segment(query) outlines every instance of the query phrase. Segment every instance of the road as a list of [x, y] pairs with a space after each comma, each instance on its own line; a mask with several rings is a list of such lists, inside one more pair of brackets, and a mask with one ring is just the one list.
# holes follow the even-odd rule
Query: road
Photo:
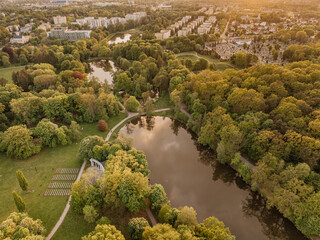
[[223, 33], [221, 35], [222, 41], [227, 37], [225, 36], [229, 26], [230, 21], [230, 17], [229, 19]]

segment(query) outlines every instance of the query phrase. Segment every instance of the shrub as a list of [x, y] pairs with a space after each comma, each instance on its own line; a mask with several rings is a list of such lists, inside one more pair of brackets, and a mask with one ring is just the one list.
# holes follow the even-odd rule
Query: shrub
[[8, 218], [1, 223], [0, 224], [0, 238], [3, 239], [12, 239], [19, 240], [17, 239], [32, 240], [30, 239], [37, 240], [43, 240], [46, 238], [43, 236], [45, 233], [45, 229], [42, 224], [42, 222], [38, 219], [39, 220], [34, 220], [27, 215], [27, 213], [20, 213], [14, 212], [10, 214]]
[[23, 191], [27, 191], [29, 188], [29, 184], [27, 180], [23, 174], [22, 171], [18, 170], [19, 171], [16, 171], [17, 178], [20, 186]]
[[142, 239], [142, 234], [144, 231], [145, 227], [149, 226], [149, 225], [148, 221], [144, 218], [140, 217], [142, 218], [133, 218], [129, 221], [128, 226], [128, 230], [130, 235], [133, 240], [138, 240]]
[[125, 101], [125, 103], [124, 104], [126, 108], [129, 112], [137, 112], [138, 108], [140, 107], [140, 103], [139, 102], [136, 98], [137, 97], [131, 96]]
[[101, 146], [105, 143], [104, 139], [98, 136], [87, 136], [89, 137], [85, 137], [80, 143], [80, 146], [78, 152], [78, 157], [83, 160], [92, 158], [94, 155], [93, 148], [97, 145]]
[[106, 217], [105, 216], [101, 217], [98, 221], [97, 219], [96, 223], [102, 225], [107, 225], [111, 224], [111, 221]]
[[104, 132], [108, 129], [108, 126], [105, 120], [100, 120], [99, 119], [98, 126], [99, 131]]
[[161, 207], [167, 199], [167, 197], [163, 187], [161, 184], [154, 184], [151, 188], [151, 193], [150, 191], [149, 199], [151, 204], [151, 208], [157, 212], [159, 211]]
[[12, 192], [15, 203], [17, 208], [19, 212], [24, 212], [25, 210], [25, 204], [21, 196], [16, 193], [18, 192], [14, 191]]
[[177, 226], [181, 225], [194, 226], [198, 224], [197, 219], [197, 214], [195, 210], [191, 207], [183, 207], [180, 211], [179, 213], [176, 221], [175, 224]]
[[172, 207], [168, 204], [164, 204], [166, 205], [163, 205], [159, 212], [158, 217], [159, 222], [162, 223], [168, 223], [174, 226], [178, 215], [179, 214], [179, 210], [175, 208], [170, 208]]
[[11, 157], [22, 159], [25, 159], [36, 153], [40, 152], [41, 148], [41, 146], [37, 145], [34, 144], [33, 139], [31, 135], [31, 131], [24, 125], [18, 125], [8, 128], [4, 133], [0, 147], [0, 151], [6, 151], [7, 155]]
[[98, 217], [99, 215], [97, 211], [93, 206], [87, 205], [83, 208], [84, 219], [89, 223], [94, 223]]
[[238, 172], [239, 174], [246, 183], [249, 184], [251, 183], [251, 173], [252, 175], [250, 167], [246, 164], [242, 162], [241, 161], [238, 165]]
[[124, 236], [122, 235], [120, 231], [115, 228], [115, 226], [109, 225], [97, 225], [93, 231], [87, 235], [81, 238], [83, 239], [82, 240], [102, 239], [123, 240], [125, 240]]

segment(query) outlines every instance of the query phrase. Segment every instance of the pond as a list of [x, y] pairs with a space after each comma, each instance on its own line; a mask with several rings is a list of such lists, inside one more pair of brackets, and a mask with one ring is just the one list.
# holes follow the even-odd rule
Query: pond
[[119, 33], [115, 35], [108, 41], [109, 44], [113, 44], [124, 43], [130, 40], [131, 36], [131, 34], [125, 33]]
[[178, 122], [165, 117], [157, 117], [149, 118], [143, 117], [133, 121], [122, 128], [120, 132], [122, 132], [134, 138], [134, 147], [145, 152], [151, 172], [150, 177], [151, 184], [158, 183], [162, 184], [173, 207], [186, 206], [191, 206], [196, 210], [199, 223], [208, 217], [214, 216], [225, 223], [238, 240], [263, 240], [267, 239], [280, 240], [304, 240], [306, 239], [294, 226], [291, 222], [283, 217], [277, 210], [268, 210], [264, 199], [254, 192], [250, 190], [250, 186], [244, 183], [234, 170], [228, 166], [222, 165], [216, 160], [214, 152], [210, 151], [208, 148], [202, 147], [197, 143], [195, 136], [188, 131]]
[[117, 69], [115, 66], [114, 62], [109, 60], [99, 60], [101, 61], [97, 61], [91, 62], [89, 63], [90, 71], [88, 75], [88, 79], [92, 78], [90, 77], [95, 77], [99, 80], [98, 81], [102, 83], [107, 81], [110, 86], [114, 85], [113, 84], [113, 73], [117, 71]]

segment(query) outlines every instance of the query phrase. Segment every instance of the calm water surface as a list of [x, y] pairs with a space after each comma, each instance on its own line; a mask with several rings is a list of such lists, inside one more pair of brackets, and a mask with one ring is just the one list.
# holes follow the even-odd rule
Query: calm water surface
[[103, 60], [99, 60], [101, 61], [95, 61], [90, 63], [89, 65], [91, 70], [89, 74], [88, 73], [88, 78], [94, 77], [98, 78], [98, 81], [101, 82], [108, 82], [108, 83], [111, 87], [113, 84], [113, 75], [117, 70], [117, 68], [115, 66], [113, 61]]
[[238, 240], [262, 240], [266, 239], [285, 240], [305, 240], [304, 236], [294, 227], [292, 223], [285, 219], [275, 210], [268, 210], [265, 204], [265, 200], [255, 193], [251, 191], [249, 186], [244, 183], [237, 175], [235, 171], [229, 167], [221, 164], [215, 159], [215, 154], [211, 151], [198, 145], [194, 136], [185, 129], [179, 123], [168, 118], [161, 117], [147, 118], [143, 117], [128, 124], [120, 130], [134, 138], [134, 147], [145, 152], [151, 172], [150, 177], [151, 184], [158, 183], [163, 185], [170, 201], [173, 207], [185, 206], [185, 205], [194, 207], [197, 212], [199, 222], [203, 221], [206, 217], [214, 216], [223, 221], [230, 229], [232, 234], [236, 235]]
[[117, 34], [111, 38], [108, 42], [110, 44], [114, 44], [123, 43], [129, 41], [131, 37], [131, 34], [125, 33], [120, 33], [118, 34]]

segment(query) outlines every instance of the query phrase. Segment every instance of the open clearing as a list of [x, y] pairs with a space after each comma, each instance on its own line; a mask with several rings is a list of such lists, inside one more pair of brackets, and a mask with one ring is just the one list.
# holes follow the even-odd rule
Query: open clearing
[[189, 59], [193, 61], [195, 61], [199, 58], [203, 58], [207, 60], [209, 63], [210, 64], [214, 64], [216, 67], [216, 69], [222, 71], [228, 68], [231, 68], [236, 69], [236, 67], [229, 62], [220, 62], [219, 60], [207, 55], [201, 55], [194, 51], [190, 51], [192, 52], [185, 52], [176, 54], [176, 57], [181, 60], [184, 60]]

